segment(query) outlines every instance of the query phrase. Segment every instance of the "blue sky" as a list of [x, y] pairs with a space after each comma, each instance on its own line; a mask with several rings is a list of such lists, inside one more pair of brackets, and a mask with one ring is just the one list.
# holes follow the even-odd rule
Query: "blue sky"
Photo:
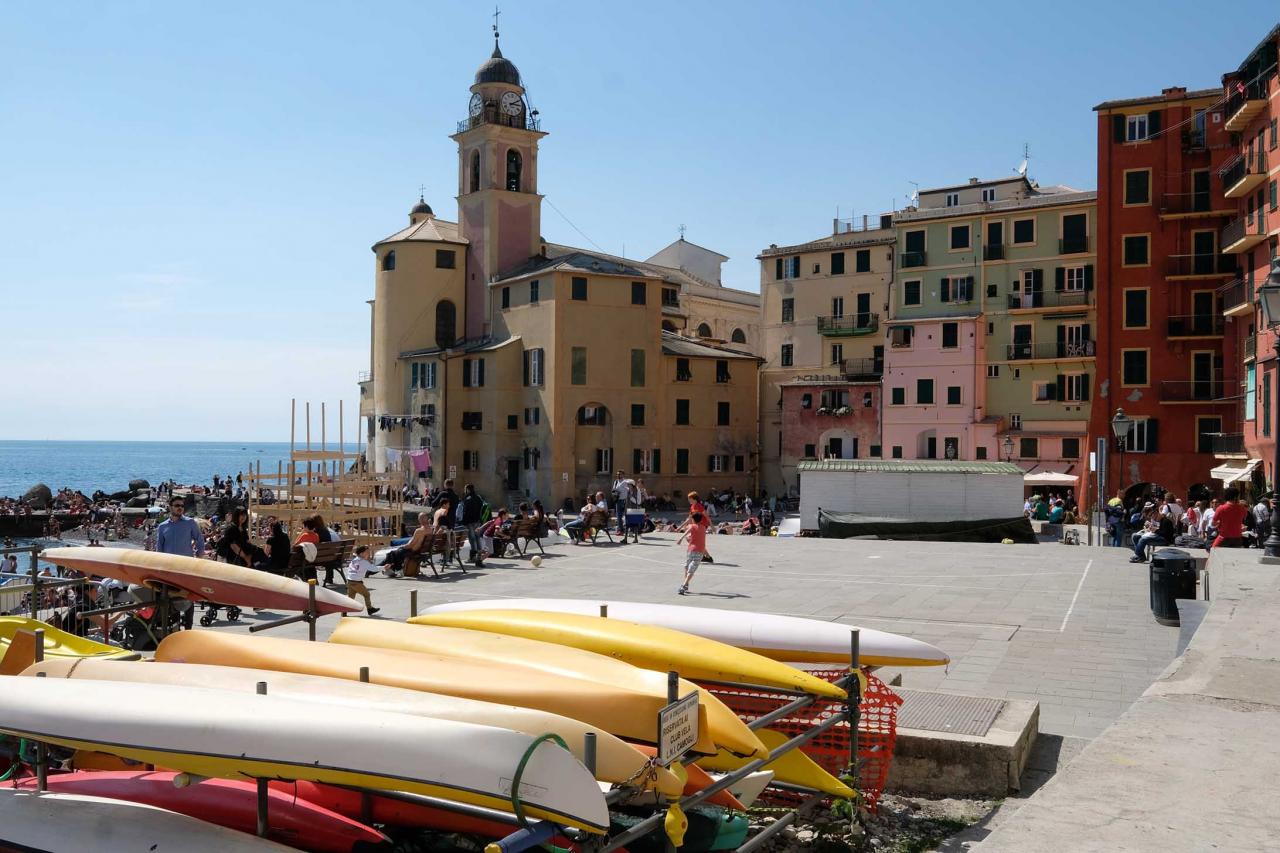
[[[421, 183], [438, 215], [453, 219], [457, 149], [447, 137], [466, 110], [471, 75], [492, 49], [490, 7], [475, 2], [15, 3], [0, 6], [0, 332], [6, 350], [0, 438], [281, 440], [287, 438], [289, 397], [356, 406], [355, 375], [367, 366], [373, 242], [403, 226]], [[1212, 13], [1203, 3], [654, 3], [507, 2], [501, 18], [503, 52], [518, 65], [549, 135], [541, 144], [540, 189], [592, 242], [548, 206], [542, 216], [546, 238], [646, 258], [687, 228], [687, 238], [729, 255], [725, 284], [756, 290], [759, 248], [822, 236], [835, 214], [875, 213], [901, 204], [911, 188], [1011, 173], [1029, 143], [1033, 178], [1091, 189], [1095, 181], [1095, 103], [1156, 92], [1167, 85], [1214, 86], [1280, 18], [1274, 2], [1238, 2]]]

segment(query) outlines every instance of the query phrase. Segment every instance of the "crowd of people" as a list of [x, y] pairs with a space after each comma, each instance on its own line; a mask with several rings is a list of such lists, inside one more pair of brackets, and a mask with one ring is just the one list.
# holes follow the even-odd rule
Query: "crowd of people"
[[1145, 562], [1148, 549], [1154, 546], [1167, 545], [1211, 549], [1217, 547], [1261, 547], [1271, 530], [1274, 505], [1271, 495], [1264, 495], [1251, 505], [1242, 500], [1239, 489], [1233, 486], [1225, 490], [1221, 499], [1198, 500], [1186, 506], [1173, 494], [1144, 498], [1139, 502], [1126, 504], [1123, 494], [1118, 494], [1107, 503], [1106, 521], [1110, 544], [1117, 547], [1130, 547], [1134, 552], [1131, 562]]

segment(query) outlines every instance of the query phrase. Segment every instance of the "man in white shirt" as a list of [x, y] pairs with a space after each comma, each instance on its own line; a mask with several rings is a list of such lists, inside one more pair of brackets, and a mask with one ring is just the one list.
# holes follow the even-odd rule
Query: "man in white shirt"
[[1202, 539], [1208, 536], [1208, 531], [1213, 527], [1213, 520], [1216, 509], [1219, 503], [1218, 499], [1214, 498], [1210, 502], [1209, 506], [1202, 515], [1199, 524], [1199, 533]]
[[1182, 518], [1185, 513], [1184, 509], [1178, 502], [1177, 496], [1169, 495], [1161, 508], [1161, 514], [1169, 516], [1176, 528], [1180, 527]]
[[367, 613], [371, 616], [380, 611], [372, 605], [370, 592], [364, 582], [365, 577], [379, 570], [367, 559], [368, 545], [361, 544], [355, 550], [355, 554], [345, 569], [346, 593], [349, 597], [361, 596], [365, 600]]
[[626, 478], [624, 470], [618, 470], [612, 488], [614, 506], [617, 518], [617, 528], [622, 544], [626, 544], [626, 511], [635, 493], [636, 484], [633, 480]]
[[1271, 514], [1270, 501], [1263, 495], [1252, 509], [1256, 524], [1256, 534], [1260, 543], [1269, 537], [1271, 525]]

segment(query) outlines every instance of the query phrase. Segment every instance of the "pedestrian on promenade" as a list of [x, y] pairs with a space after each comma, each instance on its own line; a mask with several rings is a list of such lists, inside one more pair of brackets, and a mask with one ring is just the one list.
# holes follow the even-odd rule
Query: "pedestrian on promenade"
[[1259, 546], [1269, 537], [1271, 528], [1271, 502], [1266, 495], [1260, 497], [1252, 510], [1255, 522], [1255, 529]]
[[[173, 497], [169, 503], [169, 518], [159, 525], [156, 533], [155, 548], [156, 552], [191, 557], [203, 557], [205, 549], [205, 541], [199, 525], [194, 519], [185, 517], [185, 500], [180, 497]], [[188, 606], [182, 614], [182, 626], [186, 629], [192, 629], [194, 617], [194, 607]]]
[[364, 599], [368, 615], [372, 616], [381, 610], [372, 605], [371, 594], [364, 581], [367, 576], [378, 571], [377, 567], [367, 559], [368, 545], [362, 544], [355, 549], [355, 553], [345, 570], [346, 590], [347, 596], [353, 598], [360, 596]]
[[1210, 550], [1217, 547], [1238, 548], [1243, 546], [1243, 530], [1244, 520], [1249, 511], [1239, 500], [1239, 489], [1233, 486], [1225, 489], [1223, 503], [1215, 510], [1213, 522], [1218, 534], [1210, 546]]
[[620, 543], [626, 545], [626, 512], [636, 493], [636, 481], [627, 478], [624, 471], [620, 469], [616, 473], [615, 480], [612, 487], [612, 497], [617, 518], [617, 531], [620, 537]]
[[482, 565], [483, 559], [481, 544], [476, 531], [481, 525], [486, 505], [484, 501], [477, 493], [472, 482], [464, 485], [464, 493], [458, 506], [457, 519], [460, 524], [467, 529], [468, 540], [470, 545], [472, 562], [478, 567]]
[[683, 582], [678, 591], [681, 596], [688, 593], [690, 584], [704, 558], [706, 549], [706, 528], [703, 523], [705, 519], [701, 512], [693, 512], [690, 518], [693, 523], [687, 528], [681, 539], [688, 538], [688, 544], [685, 561]]

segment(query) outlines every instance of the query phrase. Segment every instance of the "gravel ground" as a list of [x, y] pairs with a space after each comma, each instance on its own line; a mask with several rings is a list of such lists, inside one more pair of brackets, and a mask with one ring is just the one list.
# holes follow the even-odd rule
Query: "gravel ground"
[[[967, 843], [948, 844], [946, 840], [987, 819], [999, 805], [999, 800], [931, 799], [885, 794], [881, 800], [878, 813], [865, 817], [859, 827], [851, 832], [847, 812], [841, 813], [839, 808], [820, 808], [783, 830], [762, 849], [771, 853], [790, 853], [795, 850], [810, 853], [844, 853], [848, 851], [877, 851], [881, 853], [923, 853], [927, 851], [954, 851], [966, 849]], [[753, 833], [768, 826], [786, 810], [753, 812]]]

